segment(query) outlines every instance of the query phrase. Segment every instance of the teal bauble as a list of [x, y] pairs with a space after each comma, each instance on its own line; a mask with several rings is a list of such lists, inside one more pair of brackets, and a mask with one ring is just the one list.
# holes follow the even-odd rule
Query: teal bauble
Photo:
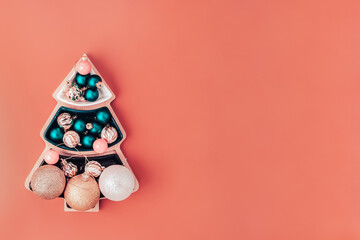
[[85, 87], [87, 83], [87, 77], [91, 75], [90, 74], [86, 75], [82, 75], [78, 73], [77, 73], [75, 77], [75, 81], [77, 85], [81, 88], [81, 87]]
[[99, 124], [95, 122], [93, 122], [92, 125], [92, 130], [91, 128], [90, 133], [96, 136], [100, 135], [100, 134], [102, 130], [102, 125]]
[[96, 117], [97, 121], [103, 124], [105, 124], [109, 122], [111, 117], [110, 113], [108, 112], [110, 111], [105, 110], [101, 110], [96, 113]]
[[97, 75], [90, 75], [85, 79], [87, 80], [87, 84], [90, 89], [96, 89], [98, 88], [97, 85], [98, 87], [97, 83], [102, 81], [100, 77]]
[[99, 93], [97, 89], [87, 89], [85, 92], [85, 99], [88, 101], [92, 102], [97, 100], [99, 96]]
[[86, 123], [85, 121], [81, 119], [77, 119], [73, 125], [74, 130], [79, 133], [81, 133], [85, 132], [86, 128]]
[[62, 140], [63, 136], [64, 133], [63, 133], [62, 129], [58, 128], [53, 128], [55, 129], [51, 129], [49, 135], [50, 139], [51, 139], [56, 142], [58, 142]]
[[82, 139], [82, 143], [83, 147], [88, 148], [92, 148], [93, 142], [95, 141], [95, 137], [91, 135], [85, 135]]

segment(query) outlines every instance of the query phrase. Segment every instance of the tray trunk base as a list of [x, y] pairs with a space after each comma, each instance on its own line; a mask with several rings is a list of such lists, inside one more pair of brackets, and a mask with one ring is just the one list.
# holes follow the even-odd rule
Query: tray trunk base
[[69, 207], [68, 206], [65, 200], [64, 201], [64, 211], [67, 212], [99, 212], [99, 202], [97, 203], [95, 207], [86, 211], [78, 211], [73, 209]]

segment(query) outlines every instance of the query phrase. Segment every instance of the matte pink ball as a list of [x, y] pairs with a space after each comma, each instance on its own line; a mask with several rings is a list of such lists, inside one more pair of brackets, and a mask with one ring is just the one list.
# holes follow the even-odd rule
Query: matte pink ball
[[59, 159], [59, 155], [56, 151], [51, 149], [46, 152], [45, 151], [44, 158], [44, 159], [47, 164], [53, 164], [57, 163]]
[[106, 152], [107, 148], [108, 148], [108, 144], [107, 144], [106, 140], [102, 139], [98, 139], [96, 140], [95, 140], [93, 144], [93, 148], [96, 153], [102, 153]]
[[76, 71], [82, 75], [88, 75], [86, 74], [90, 73], [91, 67], [91, 65], [89, 61], [87, 60], [80, 60], [76, 65]]

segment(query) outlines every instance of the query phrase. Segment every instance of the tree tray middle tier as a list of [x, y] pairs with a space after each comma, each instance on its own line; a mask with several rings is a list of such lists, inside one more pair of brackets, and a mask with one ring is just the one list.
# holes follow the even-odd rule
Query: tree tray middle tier
[[[60, 107], [53, 116], [53, 117], [45, 131], [42, 136], [46, 141], [55, 146], [62, 149], [70, 151], [93, 151], [93, 149], [78, 145], [75, 150], [75, 148], [70, 148], [63, 144], [62, 139], [57, 141], [50, 138], [50, 134], [51, 130], [59, 128], [57, 121], [58, 116], [63, 113], [68, 113], [77, 118], [74, 121], [77, 119], [82, 119], [87, 123], [91, 123], [95, 122], [101, 126], [101, 129], [108, 124], [116, 129], [118, 133], [117, 139], [113, 142], [109, 144], [109, 148], [119, 143], [124, 138], [123, 133], [117, 123], [110, 111], [107, 107], [102, 107], [97, 109], [87, 110], [81, 110], [73, 109], [65, 107]], [[111, 117], [107, 124], [101, 123], [96, 121], [96, 113], [100, 111], [104, 111], [108, 112]], [[86, 135], [82, 133], [78, 133], [80, 137], [80, 144], [83, 137]], [[96, 139], [100, 137], [99, 135], [93, 135]], [[69, 130], [74, 130], [72, 125]], [[87, 135], [92, 135], [88, 130]], [[63, 129], [60, 130], [64, 133]]]

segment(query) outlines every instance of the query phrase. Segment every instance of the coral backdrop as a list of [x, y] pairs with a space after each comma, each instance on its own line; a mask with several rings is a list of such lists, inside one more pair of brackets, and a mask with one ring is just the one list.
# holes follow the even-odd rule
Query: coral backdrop
[[[285, 240], [360, 239], [360, 2], [340, 0], [270, 1], [262, 0], [186, 1], [92, 1], [5, 1], [0, 1], [0, 167], [0, 233], [2, 239], [157, 239], [200, 239]], [[24, 181], [44, 147], [39, 132], [56, 104], [51, 95], [70, 70], [75, 62], [86, 51], [117, 97], [112, 105], [128, 135], [122, 148], [140, 183], [140, 190], [123, 202], [102, 201], [99, 213], [64, 213], [62, 198], [51, 201], [42, 200], [24, 188]]]

